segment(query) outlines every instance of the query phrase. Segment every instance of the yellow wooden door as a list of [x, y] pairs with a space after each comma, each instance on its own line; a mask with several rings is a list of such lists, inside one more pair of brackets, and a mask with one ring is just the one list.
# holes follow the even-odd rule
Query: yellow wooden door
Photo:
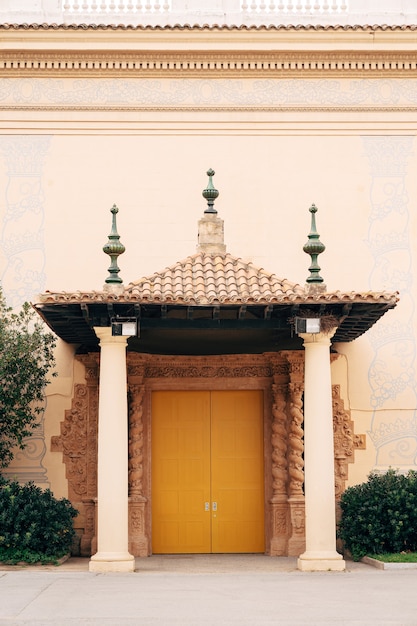
[[227, 553], [264, 552], [264, 483], [263, 460], [263, 399], [261, 391], [223, 391], [211, 393], [211, 422], [212, 444], [211, 448], [212, 506], [212, 552]]
[[155, 392], [152, 396], [152, 544], [154, 553], [205, 553], [211, 551], [211, 524], [209, 508], [210, 496], [210, 392]]
[[262, 418], [263, 406], [262, 392], [254, 391], [176, 392], [154, 392], [152, 398], [152, 553], [264, 552], [263, 422]]

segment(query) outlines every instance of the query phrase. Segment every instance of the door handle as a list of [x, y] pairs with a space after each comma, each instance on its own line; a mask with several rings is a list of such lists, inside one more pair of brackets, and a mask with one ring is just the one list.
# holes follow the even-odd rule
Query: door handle
[[211, 511], [210, 510], [210, 504], [209, 502], [205, 502], [204, 506], [204, 510], [207, 512]]
[[217, 502], [212, 502], [212, 511], [217, 511]]

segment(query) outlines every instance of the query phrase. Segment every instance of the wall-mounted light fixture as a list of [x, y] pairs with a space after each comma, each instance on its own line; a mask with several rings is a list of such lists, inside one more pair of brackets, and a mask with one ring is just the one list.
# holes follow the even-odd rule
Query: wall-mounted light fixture
[[112, 336], [139, 336], [139, 327], [138, 322], [136, 318], [112, 318], [111, 321]]
[[295, 330], [296, 334], [317, 334], [321, 332], [320, 318], [309, 318], [295, 317]]

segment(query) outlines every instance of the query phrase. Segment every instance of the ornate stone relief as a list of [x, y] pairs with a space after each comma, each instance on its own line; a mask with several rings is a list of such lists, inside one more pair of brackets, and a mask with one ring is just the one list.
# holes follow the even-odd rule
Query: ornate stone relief
[[98, 355], [93, 354], [77, 357], [85, 366], [86, 384], [75, 384], [74, 389], [74, 395], [71, 408], [65, 412], [65, 418], [60, 427], [61, 434], [51, 438], [51, 451], [62, 451], [68, 482], [68, 497], [79, 512], [75, 525], [76, 532], [80, 535], [80, 554], [87, 556], [92, 552], [92, 544], [95, 533], [95, 499], [97, 495], [97, 438], [98, 416]]
[[272, 391], [273, 395], [272, 414], [272, 475], [273, 479], [272, 488], [273, 490], [272, 501], [278, 499], [283, 495], [287, 494], [288, 471], [287, 450], [287, 415], [285, 411], [287, 390], [287, 385], [272, 384]]
[[271, 450], [272, 496], [270, 501], [271, 511], [271, 529], [270, 554], [276, 556], [288, 554], [288, 537], [290, 525], [290, 516], [287, 493], [288, 481], [288, 469], [287, 450], [288, 446], [287, 429], [288, 416], [286, 411], [288, 383], [288, 363], [279, 355], [268, 354], [273, 370], [271, 419]]
[[289, 448], [288, 452], [289, 462], [289, 473], [290, 477], [289, 488], [289, 496], [298, 496], [303, 495], [304, 471], [304, 465], [303, 454], [304, 450], [303, 441], [303, 420], [304, 422], [303, 407], [304, 377], [304, 353], [292, 352], [285, 352], [289, 365], [289, 425], [288, 432]]
[[72, 501], [81, 501], [87, 492], [87, 468], [86, 457], [88, 434], [87, 430], [88, 410], [88, 390], [86, 385], [76, 384], [74, 388], [74, 395], [71, 408], [65, 412], [65, 419], [61, 424], [60, 428], [61, 432], [60, 436], [54, 436], [51, 440], [51, 451], [62, 451], [69, 485], [69, 499]]
[[143, 361], [143, 355], [131, 354], [128, 359], [128, 374], [133, 375], [138, 367], [144, 367], [144, 377], [148, 379], [153, 378], [237, 378], [242, 377], [255, 378], [272, 376], [272, 369], [263, 356], [255, 355], [224, 356], [196, 357], [172, 357], [149, 355], [145, 363]]
[[303, 438], [303, 423], [304, 419], [303, 412], [303, 403], [302, 399], [303, 393], [303, 384], [299, 381], [295, 382], [290, 382], [289, 387], [290, 396], [289, 411], [290, 416], [289, 431], [289, 473], [290, 477], [289, 490], [289, 496], [303, 495], [304, 471], [304, 463], [303, 456], [304, 448], [302, 440]]
[[145, 387], [143, 383], [143, 367], [140, 371], [136, 370], [135, 380], [143, 384], [133, 383], [128, 384], [129, 439], [128, 446], [129, 512], [129, 551], [136, 556], [147, 556], [149, 552], [148, 541], [145, 531], [145, 504], [147, 500], [143, 493], [144, 455], [144, 447], [143, 402], [145, 391]]
[[305, 513], [304, 490], [304, 463], [303, 424], [304, 420], [303, 407], [304, 379], [304, 352], [289, 351], [284, 353], [289, 366], [288, 403], [288, 420], [287, 424], [289, 473], [288, 496], [291, 523], [288, 541], [288, 555], [299, 555], [305, 550]]
[[142, 488], [143, 470], [143, 422], [142, 418], [143, 410], [143, 400], [145, 389], [144, 385], [130, 384], [128, 389], [129, 393], [129, 492], [129, 496], [143, 496]]
[[348, 477], [348, 463], [354, 462], [354, 453], [355, 449], [366, 449], [366, 436], [353, 434], [353, 422], [350, 416], [350, 412], [345, 409], [343, 400], [340, 396], [340, 385], [332, 385], [333, 416], [334, 441], [335, 457], [335, 491], [338, 502], [345, 488]]

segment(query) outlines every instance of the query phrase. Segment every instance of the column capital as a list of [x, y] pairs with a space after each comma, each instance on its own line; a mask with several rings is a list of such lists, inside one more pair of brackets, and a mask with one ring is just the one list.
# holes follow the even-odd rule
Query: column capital
[[333, 337], [337, 329], [337, 326], [331, 328], [327, 331], [318, 333], [300, 333], [299, 336], [303, 339], [303, 343], [304, 347], [308, 344], [321, 344], [326, 346], [330, 346], [332, 337]]
[[112, 343], [110, 344], [120, 344], [126, 347], [127, 343], [128, 337], [119, 335], [115, 336], [112, 335], [112, 331], [111, 327], [93, 327], [94, 331], [96, 335], [100, 341], [100, 345]]

